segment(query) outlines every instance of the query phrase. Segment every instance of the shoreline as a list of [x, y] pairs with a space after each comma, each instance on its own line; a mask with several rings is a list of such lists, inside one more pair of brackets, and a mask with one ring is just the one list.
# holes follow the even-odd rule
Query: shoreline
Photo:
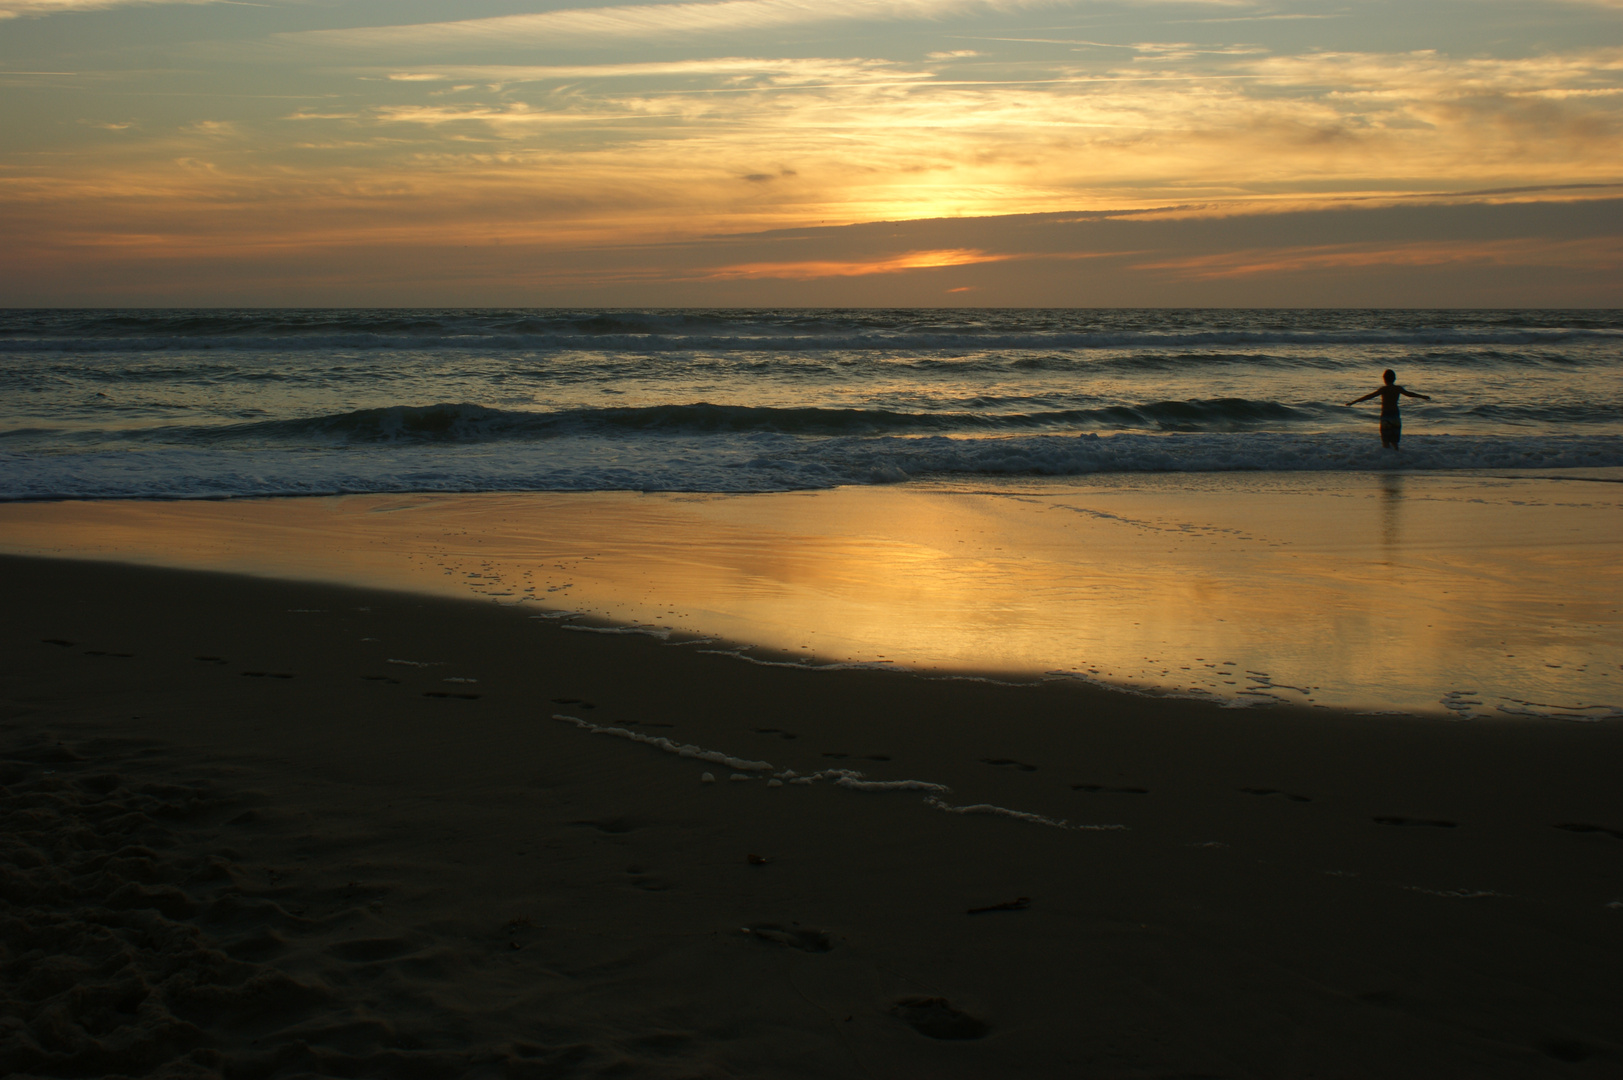
[[[9, 1068], [20, 1075], [200, 1068], [248, 1076], [286, 1072], [686, 1076], [1297, 1075], [1492, 1077], [1607, 1075], [1623, 1063], [1623, 979], [1609, 961], [1623, 944], [1623, 796], [1615, 782], [1623, 727], [1537, 719], [1469, 724], [1292, 707], [1237, 711], [1058, 682], [1022, 685], [751, 665], [635, 635], [581, 634], [486, 601], [103, 563], [0, 557], [12, 589], [4, 632], [3, 813], [13, 839], [7, 860]], [[838, 786], [840, 768], [874, 782], [943, 785], [951, 791]]]

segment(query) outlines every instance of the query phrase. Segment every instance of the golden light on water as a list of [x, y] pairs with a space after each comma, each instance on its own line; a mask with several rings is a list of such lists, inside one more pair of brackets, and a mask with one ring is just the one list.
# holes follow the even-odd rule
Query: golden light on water
[[927, 670], [1001, 672], [1027, 677], [1057, 672], [1119, 686], [1205, 697], [1487, 715], [1525, 713], [1594, 718], [1623, 703], [1623, 574], [1609, 539], [1623, 532], [1623, 502], [1585, 489], [1611, 486], [1470, 476], [1304, 474], [1162, 484], [1150, 476], [1115, 485], [1070, 484], [996, 494], [868, 487], [810, 494], [702, 496], [563, 493], [463, 496], [379, 496], [235, 503], [15, 505], [0, 508], [7, 548], [420, 590], [587, 615], [683, 636], [708, 635], [817, 662], [893, 663]]

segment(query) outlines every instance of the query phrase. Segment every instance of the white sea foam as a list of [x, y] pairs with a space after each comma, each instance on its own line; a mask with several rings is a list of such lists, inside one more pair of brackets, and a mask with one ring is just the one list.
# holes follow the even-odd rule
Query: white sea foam
[[618, 626], [604, 627], [566, 624], [559, 626], [561, 630], [611, 635], [633, 635], [654, 637], [662, 641], [667, 640], [671, 634], [671, 630], [644, 626]]
[[887, 661], [857, 661], [818, 663], [810, 662], [767, 660], [751, 656], [742, 649], [697, 649], [701, 653], [725, 656], [758, 666], [820, 672], [862, 670], [907, 671], [912, 669]]
[[[678, 756], [725, 766], [737, 771], [729, 778], [735, 781], [751, 779], [743, 773], [773, 772], [774, 766], [767, 762], [745, 760], [689, 744], [679, 744], [667, 738], [649, 735], [621, 727], [599, 725], [583, 719], [563, 714], [553, 714], [552, 719], [572, 724], [593, 734], [603, 734], [653, 746]], [[788, 769], [773, 774], [771, 779], [780, 787], [784, 781], [795, 784], [808, 785], [831, 780], [835, 786], [850, 790], [872, 792], [930, 792], [940, 794], [950, 793], [951, 789], [946, 785], [916, 780], [868, 781], [861, 771], [840, 768], [823, 770], [803, 777]]]
[[1440, 890], [1406, 885], [1400, 887], [1406, 890], [1432, 896], [1456, 899], [1504, 898], [1508, 895], [1492, 890], [1468, 889]]
[[951, 789], [945, 785], [929, 782], [914, 780], [872, 781], [847, 776], [834, 780], [835, 786], [853, 790], [882, 792], [891, 791], [920, 791], [941, 794], [950, 793]]
[[989, 804], [976, 804], [960, 806], [953, 806], [931, 795], [924, 800], [927, 804], [944, 812], [966, 815], [985, 815], [1000, 816], [1061, 829], [1088, 831], [1125, 831], [1128, 826], [1116, 824], [1102, 825], [1086, 824], [1080, 825], [1071, 823], [1066, 820], [1056, 820], [1039, 814], [1011, 809]]
[[1560, 719], [1583, 722], [1594, 722], [1606, 720], [1623, 719], [1623, 708], [1601, 704], [1571, 704], [1535, 702], [1505, 697], [1501, 699], [1497, 707], [1500, 712], [1515, 716]]
[[667, 738], [647, 735], [624, 728], [599, 725], [576, 717], [560, 714], [553, 714], [553, 720], [571, 723], [594, 734], [602, 734], [650, 745], [677, 756], [724, 766], [739, 772], [770, 772], [774, 767], [768, 762], [741, 759], [689, 744], [678, 744]]

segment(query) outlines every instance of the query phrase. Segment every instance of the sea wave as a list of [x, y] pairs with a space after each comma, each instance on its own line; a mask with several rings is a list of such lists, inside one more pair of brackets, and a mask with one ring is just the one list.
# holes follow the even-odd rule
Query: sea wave
[[1037, 430], [1057, 428], [1089, 428], [1171, 430], [1221, 430], [1312, 421], [1328, 407], [1231, 398], [1218, 398], [1017, 412], [961, 411], [911, 412], [869, 408], [769, 407], [698, 403], [538, 412], [500, 409], [465, 403], [370, 408], [319, 417], [204, 426], [145, 429], [137, 437], [166, 441], [262, 441], [342, 443], [397, 442], [481, 442], [543, 439], [591, 433], [697, 434], [772, 433], [806, 436], [825, 436]]
[[950, 438], [945, 436], [804, 438], [767, 432], [656, 438], [586, 436], [517, 444], [399, 444], [278, 450], [166, 446], [123, 451], [0, 453], [0, 500], [91, 498], [221, 498], [364, 493], [607, 490], [718, 492], [786, 491], [970, 477], [1061, 477], [1116, 473], [1164, 473], [1623, 468], [1623, 436], [1410, 436], [1399, 454], [1381, 449], [1373, 434], [1265, 433], [1026, 435]]

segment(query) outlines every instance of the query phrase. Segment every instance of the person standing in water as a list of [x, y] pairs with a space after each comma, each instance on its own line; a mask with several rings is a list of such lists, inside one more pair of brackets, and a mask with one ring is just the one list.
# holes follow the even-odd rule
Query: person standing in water
[[1383, 374], [1384, 385], [1365, 395], [1344, 404], [1350, 406], [1379, 396], [1381, 400], [1380, 423], [1380, 434], [1383, 447], [1398, 450], [1401, 437], [1401, 417], [1398, 399], [1402, 396], [1431, 401], [1430, 396], [1412, 392], [1397, 384], [1395, 372], [1388, 368]]

